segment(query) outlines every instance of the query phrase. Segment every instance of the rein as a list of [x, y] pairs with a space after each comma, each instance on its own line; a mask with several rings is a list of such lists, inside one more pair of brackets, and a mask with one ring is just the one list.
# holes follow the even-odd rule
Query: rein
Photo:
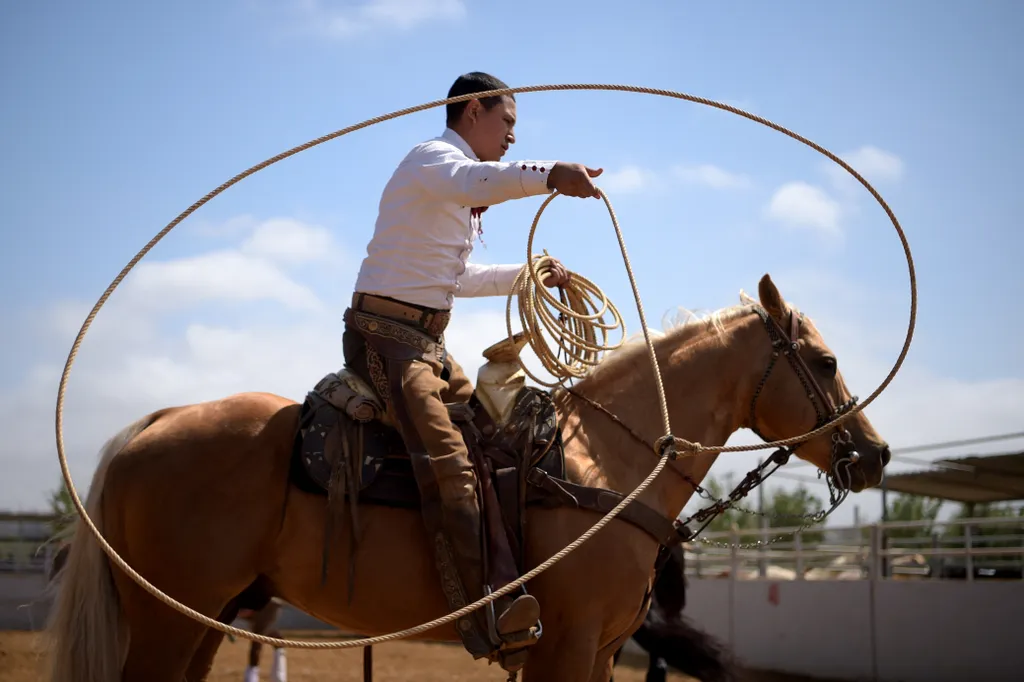
[[[815, 378], [805, 360], [799, 353], [799, 332], [802, 315], [798, 317], [791, 308], [789, 314], [791, 331], [788, 335], [773, 317], [760, 305], [754, 304], [752, 308], [762, 322], [772, 344], [771, 359], [751, 399], [748, 428], [764, 441], [771, 442], [756, 426], [756, 404], [780, 355], [785, 357], [801, 382], [815, 409], [817, 417], [813, 430], [835, 421], [855, 406], [858, 400], [856, 395], [837, 406]], [[698, 496], [713, 503], [681, 521], [677, 519], [673, 522], [684, 541], [694, 540], [718, 516], [730, 509], [757, 516], [768, 515], [734, 505], [769, 478], [774, 472], [781, 468], [805, 441], [792, 445], [778, 448], [771, 456], [748, 473], [724, 500], [716, 497], [692, 478], [675, 467], [668, 468], [686, 481]], [[853, 448], [852, 436], [844, 426], [838, 424], [832, 434], [832, 460], [829, 471], [824, 472], [830, 493], [830, 508], [808, 515], [776, 515], [772, 518], [798, 518], [802, 523], [796, 533], [815, 523], [820, 523], [839, 507], [849, 494], [850, 482], [848, 467], [859, 459], [859, 454]], [[567, 393], [603, 413], [622, 428], [648, 451], [657, 456], [657, 448], [604, 406], [569, 387], [564, 388]], [[740, 544], [738, 548], [752, 548], [777, 542], [786, 536], [781, 535], [771, 540]], [[732, 545], [700, 539], [701, 542], [728, 547]], [[840, 485], [840, 471], [846, 475], [845, 485]], [[689, 528], [691, 523], [700, 524], [696, 531]]]

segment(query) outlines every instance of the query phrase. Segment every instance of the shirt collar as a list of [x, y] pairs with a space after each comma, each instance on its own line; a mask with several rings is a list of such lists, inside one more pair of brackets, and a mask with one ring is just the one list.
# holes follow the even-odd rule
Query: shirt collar
[[468, 157], [475, 161], [479, 161], [479, 159], [470, 146], [460, 135], [450, 128], [446, 128], [441, 137], [457, 147]]

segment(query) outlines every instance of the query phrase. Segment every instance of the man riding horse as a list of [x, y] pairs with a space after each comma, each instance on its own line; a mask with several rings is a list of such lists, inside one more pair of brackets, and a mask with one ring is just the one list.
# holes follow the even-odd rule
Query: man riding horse
[[[377, 390], [410, 455], [422, 502], [423, 515], [448, 604], [453, 611], [482, 597], [487, 582], [482, 565], [482, 533], [475, 471], [459, 429], [453, 425], [446, 404], [468, 402], [474, 386], [445, 348], [444, 337], [456, 297], [507, 296], [522, 265], [481, 265], [468, 262], [476, 235], [481, 233], [481, 214], [490, 206], [516, 199], [557, 192], [579, 198], [600, 196], [592, 180], [602, 172], [579, 164], [551, 161], [500, 161], [515, 140], [516, 104], [513, 95], [468, 100], [447, 105], [446, 129], [440, 136], [415, 146], [401, 161], [383, 191], [374, 232], [357, 277], [351, 307], [345, 312], [344, 353], [346, 364]], [[530, 629], [540, 621], [538, 601], [524, 589], [494, 602], [494, 619], [489, 630], [479, 611], [456, 625], [465, 646], [476, 658], [492, 654], [494, 645], [488, 631], [512, 649], [531, 643]], [[486, 73], [474, 72], [459, 77], [450, 88], [448, 98], [509, 87]], [[567, 284], [569, 274], [556, 260], [542, 284], [550, 288]]]

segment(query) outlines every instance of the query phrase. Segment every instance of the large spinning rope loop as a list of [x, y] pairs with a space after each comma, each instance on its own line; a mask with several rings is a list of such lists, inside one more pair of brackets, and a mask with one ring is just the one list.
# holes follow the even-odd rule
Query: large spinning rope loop
[[[74, 341], [60, 380], [56, 409], [56, 432], [57, 450], [63, 478], [79, 516], [111, 561], [148, 592], [165, 604], [209, 627], [229, 634], [274, 646], [311, 649], [333, 649], [363, 647], [410, 637], [449, 623], [512, 591], [549, 568], [585, 542], [611, 521], [659, 475], [669, 459], [678, 455], [677, 445], [686, 453], [744, 451], [784, 446], [810, 439], [864, 409], [887, 387], [903, 363], [912, 339], [917, 307], [916, 276], [908, 242], [896, 217], [877, 191], [848, 164], [821, 146], [777, 124], [730, 105], [670, 90], [615, 84], [560, 84], [506, 88], [437, 100], [369, 119], [302, 144], [253, 166], [219, 186], [180, 214], [147, 243], [118, 274], [91, 310]], [[666, 401], [659, 368], [618, 221], [606, 196], [601, 193], [610, 213], [634, 295], [653, 369], [665, 434], [656, 444], [660, 460], [639, 486], [581, 536], [544, 562], [514, 581], [471, 604], [437, 619], [402, 631], [369, 638], [330, 642], [279, 639], [260, 635], [219, 622], [175, 600], [158, 589], [128, 565], [107, 542], [88, 515], [71, 479], [63, 442], [63, 403], [71, 368], [87, 331], [101, 307], [132, 268], [170, 231], [196, 210], [239, 181], [277, 162], [328, 141], [372, 125], [424, 110], [471, 99], [518, 93], [578, 90], [617, 91], [668, 97], [705, 105], [731, 112], [767, 126], [807, 145], [834, 161], [857, 179], [881, 205], [893, 223], [905, 251], [910, 275], [911, 307], [907, 336], [898, 358], [888, 375], [868, 399], [827, 425], [800, 436], [751, 446], [707, 447], [674, 437], [671, 432]], [[570, 338], [568, 351], [582, 364], [592, 364], [597, 350], [594, 340], [593, 323], [606, 308], [618, 319], [618, 314], [604, 296], [602, 310], [588, 317], [585, 309], [599, 289], [575, 274], [570, 305], [556, 305], [562, 314], [573, 318], [575, 331], [555, 335]], [[538, 309], [534, 299], [538, 290], [546, 294], [543, 286], [537, 287], [546, 264], [543, 258], [534, 259], [528, 249], [528, 262], [520, 278], [528, 271], [529, 283], [518, 281], [523, 318], [531, 324]], [[550, 363], [555, 370], [575, 374], [579, 369]], [[556, 332], [560, 327], [542, 313], [539, 317]], [[540, 210], [530, 230], [530, 246], [539, 220]], [[551, 354], [538, 346], [540, 356], [550, 359]], [[551, 195], [540, 211], [552, 200]], [[554, 298], [545, 297], [553, 305]]]

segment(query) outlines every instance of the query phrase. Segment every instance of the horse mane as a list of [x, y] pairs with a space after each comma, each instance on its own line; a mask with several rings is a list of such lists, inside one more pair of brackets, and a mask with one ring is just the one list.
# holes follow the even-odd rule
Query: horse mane
[[[680, 306], [671, 314], [667, 314], [662, 319], [663, 330], [649, 329], [652, 342], [656, 344], [670, 342], [674, 345], [683, 345], [703, 336], [710, 335], [721, 338], [725, 331], [725, 323], [748, 314], [758, 302], [740, 289], [739, 297], [740, 303], [709, 312], [701, 314]], [[642, 330], [632, 334], [616, 349], [606, 352], [603, 358], [580, 379], [581, 382], [599, 381], [604, 374], [616, 370], [620, 365], [634, 361], [639, 353], [646, 356], [647, 350]]]

